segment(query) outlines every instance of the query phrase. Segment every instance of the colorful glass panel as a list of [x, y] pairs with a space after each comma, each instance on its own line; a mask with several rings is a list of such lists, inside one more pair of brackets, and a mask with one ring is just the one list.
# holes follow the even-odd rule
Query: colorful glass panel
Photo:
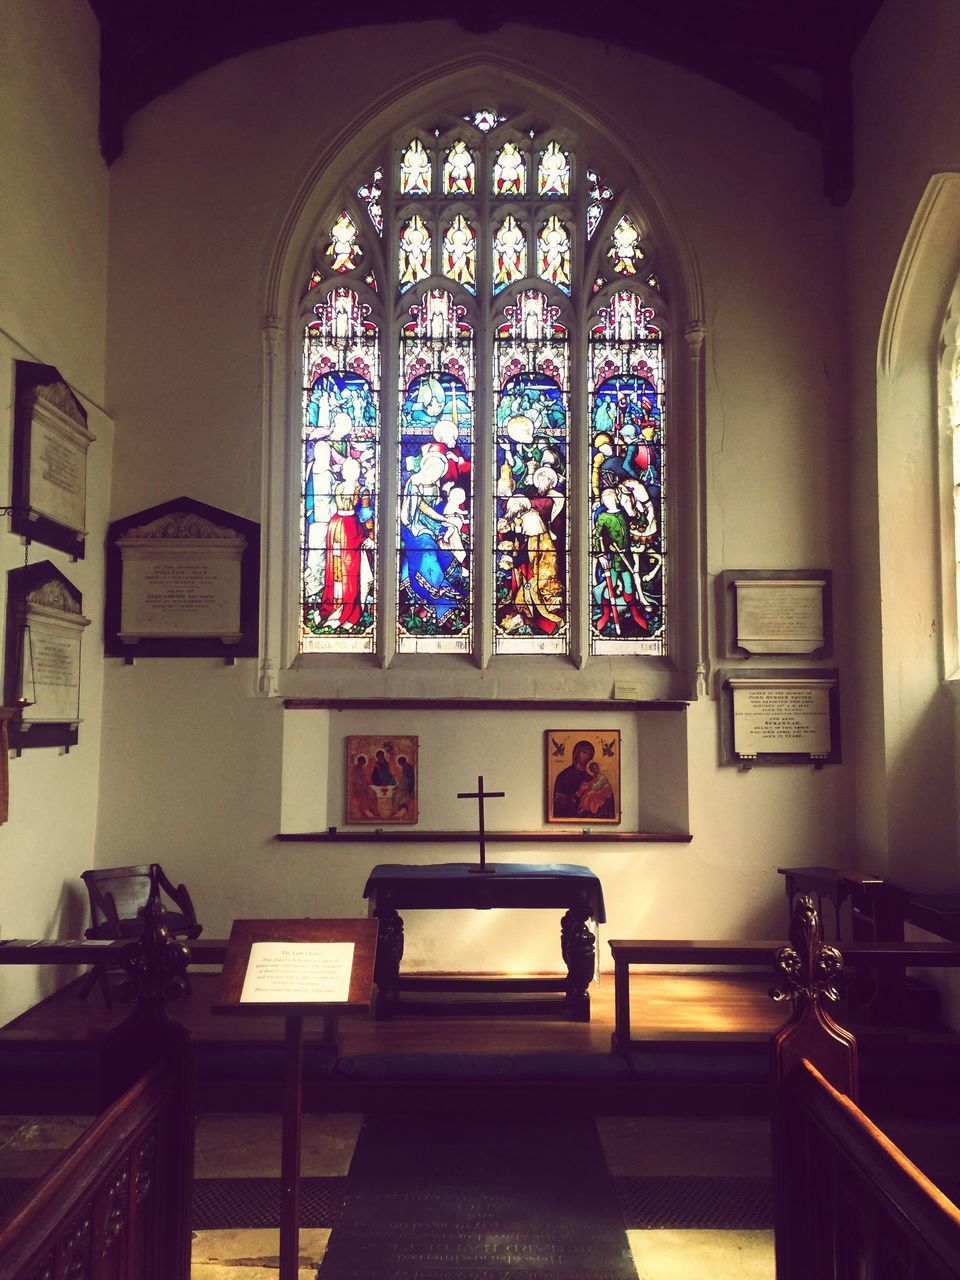
[[571, 281], [571, 265], [570, 236], [566, 225], [555, 215], [551, 215], [540, 229], [537, 240], [537, 275], [542, 279], [557, 286], [569, 294]]
[[317, 319], [306, 327], [304, 338], [303, 424], [303, 481], [301, 495], [301, 651], [373, 652], [377, 568], [376, 541], [380, 371], [378, 328], [369, 320], [369, 308], [349, 289], [336, 289], [313, 309]]
[[493, 289], [495, 294], [505, 287], [523, 278], [527, 273], [527, 248], [525, 231], [513, 215], [508, 215], [494, 234], [493, 243]]
[[639, 263], [643, 260], [644, 254], [640, 244], [641, 232], [628, 215], [622, 215], [611, 235], [611, 245], [607, 254], [616, 272], [625, 275], [636, 275]]
[[463, 285], [472, 292], [476, 292], [476, 233], [474, 229], [463, 215], [457, 215], [446, 229], [443, 239], [442, 264], [442, 274], [448, 278]]
[[492, 110], [480, 110], [465, 114], [462, 118], [483, 133], [487, 133], [505, 121], [506, 117]]
[[420, 303], [410, 308], [411, 320], [402, 328], [400, 359], [400, 437], [398, 493], [398, 651], [465, 652], [471, 648], [473, 604], [471, 542], [473, 490], [472, 475], [475, 373], [473, 331], [464, 319], [465, 310], [444, 290], [425, 293]]
[[461, 138], [455, 142], [447, 153], [444, 165], [443, 178], [443, 189], [445, 195], [472, 195], [475, 190], [475, 161], [472, 152]]
[[665, 379], [662, 335], [653, 322], [654, 312], [634, 293], [619, 293], [601, 310], [590, 336], [589, 374], [590, 450], [590, 645], [592, 654], [663, 653], [665, 643], [663, 511]]
[[401, 291], [426, 278], [430, 273], [430, 265], [432, 238], [425, 222], [419, 215], [414, 215], [402, 225], [399, 241], [399, 280]]
[[570, 186], [570, 167], [569, 156], [555, 140], [549, 144], [539, 156], [537, 188], [539, 195], [547, 197], [561, 197], [569, 194]]
[[370, 181], [358, 188], [357, 194], [366, 206], [368, 214], [378, 233], [382, 235], [383, 227], [382, 193], [383, 169], [377, 166]]
[[497, 154], [492, 171], [492, 190], [494, 195], [500, 197], [521, 196], [526, 193], [526, 155], [513, 141], [507, 141]]
[[588, 199], [586, 219], [588, 239], [592, 238], [602, 218], [604, 210], [606, 204], [613, 199], [614, 191], [602, 181], [594, 170], [588, 168], [587, 172], [588, 190]]
[[504, 322], [498, 327], [495, 344], [495, 450], [494, 641], [496, 653], [566, 653], [569, 646], [568, 587], [569, 577], [568, 470], [569, 350], [567, 330], [558, 321], [559, 310], [540, 292], [528, 289], [503, 310]]
[[312, 272], [308, 282], [307, 289], [309, 291], [316, 287], [323, 281], [324, 277], [323, 273], [318, 269], [314, 269]]
[[357, 227], [345, 209], [335, 221], [330, 232], [331, 238], [324, 253], [331, 259], [330, 267], [335, 272], [343, 272], [352, 270], [362, 257], [362, 250], [358, 242]]
[[419, 139], [413, 139], [403, 153], [400, 164], [400, 195], [415, 196], [430, 195], [432, 188], [432, 162], [430, 156]]

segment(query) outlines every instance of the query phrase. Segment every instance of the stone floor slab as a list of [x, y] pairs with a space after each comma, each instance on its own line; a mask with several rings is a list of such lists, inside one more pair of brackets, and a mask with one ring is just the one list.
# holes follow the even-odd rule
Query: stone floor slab
[[627, 1235], [639, 1280], [766, 1280], [774, 1280], [775, 1271], [773, 1232], [769, 1231], [748, 1232], [720, 1231], [629, 1230]]

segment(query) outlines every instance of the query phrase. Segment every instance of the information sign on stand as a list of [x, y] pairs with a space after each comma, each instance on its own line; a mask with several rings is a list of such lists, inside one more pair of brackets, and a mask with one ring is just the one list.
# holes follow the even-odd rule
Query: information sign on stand
[[302, 1092], [303, 1017], [323, 1016], [325, 1024], [325, 1043], [336, 1045], [336, 1020], [339, 1013], [367, 1011], [371, 1005], [378, 924], [374, 919], [237, 920], [233, 923], [214, 1013], [241, 1016], [281, 1015], [285, 1021], [279, 1280], [297, 1280], [299, 1247], [299, 1195]]

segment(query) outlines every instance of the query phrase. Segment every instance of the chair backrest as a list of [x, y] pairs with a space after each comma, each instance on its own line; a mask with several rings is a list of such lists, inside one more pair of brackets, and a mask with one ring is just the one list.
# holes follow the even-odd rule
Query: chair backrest
[[[82, 877], [90, 897], [92, 923], [96, 926], [118, 920], [130, 921], [141, 917], [150, 893], [151, 883], [151, 864], [90, 870], [82, 872]], [[111, 911], [111, 901], [115, 910]]]
[[189, 894], [185, 886], [171, 884], [159, 863], [124, 867], [96, 869], [83, 872], [81, 877], [87, 888], [90, 901], [92, 926], [87, 932], [88, 937], [113, 938], [138, 936], [154, 877], [160, 891], [167, 926], [175, 935], [195, 938], [202, 932]]

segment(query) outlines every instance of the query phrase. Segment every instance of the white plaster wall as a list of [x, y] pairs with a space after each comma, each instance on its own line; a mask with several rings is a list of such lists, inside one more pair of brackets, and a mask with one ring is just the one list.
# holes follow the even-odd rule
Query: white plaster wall
[[[102, 676], [103, 537], [109, 498], [112, 426], [103, 410], [106, 283], [107, 174], [97, 151], [99, 30], [90, 8], [67, 0], [8, 0], [4, 7], [0, 53], [0, 161], [4, 194], [0, 202], [0, 397], [3, 445], [0, 451], [0, 502], [10, 502], [14, 360], [28, 359], [56, 365], [85, 404], [96, 441], [88, 452], [88, 557], [75, 564], [59, 552], [33, 543], [30, 562], [49, 559], [82, 591], [84, 612], [91, 620], [82, 641], [82, 721], [79, 744], [64, 755], [55, 749], [33, 750], [10, 760], [10, 819], [0, 830], [0, 933], [4, 937], [77, 937], [85, 924], [80, 872], [93, 864], [99, 776]], [[65, 971], [7, 967], [0, 971], [0, 1025], [64, 980]], [[23, 546], [0, 524], [0, 574], [23, 563]]]
[[[855, 194], [843, 214], [851, 364], [853, 594], [850, 603], [858, 622], [858, 656], [850, 706], [860, 746], [857, 768], [858, 834], [862, 863], [915, 890], [955, 889], [959, 867], [954, 706], [942, 683], [936, 383], [938, 333], [957, 270], [957, 250], [947, 243], [923, 257], [921, 279], [907, 280], [905, 292], [892, 287], [912, 222], [933, 174], [960, 170], [960, 106], [953, 88], [960, 37], [960, 11], [948, 0], [886, 0], [854, 60], [857, 155]], [[953, 245], [960, 239], [960, 226], [953, 227]]]
[[[556, 81], [603, 105], [614, 84], [623, 138], [632, 140], [695, 252], [706, 298], [707, 569], [821, 566], [847, 570], [846, 451], [839, 216], [820, 196], [819, 153], [813, 142], [725, 91], [637, 55], [541, 32], [526, 43], [514, 29], [479, 40], [450, 25], [417, 25], [383, 33], [351, 32], [284, 45], [231, 61], [195, 79], [142, 111], [128, 129], [126, 152], [111, 174], [109, 394], [119, 424], [111, 514], [119, 516], [183, 493], [256, 520], [260, 512], [260, 341], [267, 263], [299, 183], [331, 139], [366, 110], [371, 86], [401, 85], [403, 67], [426, 73], [423, 50], [530, 49], [530, 75], [547, 66]], [[363, 846], [280, 845], [269, 838], [279, 829], [281, 709], [256, 696], [252, 661], [230, 669], [197, 660], [141, 660], [132, 668], [110, 659], [105, 670], [106, 727], [97, 858], [102, 864], [159, 857], [172, 874], [188, 881], [210, 936], [223, 933], [234, 915], [362, 914], [362, 887], [370, 865], [385, 855]], [[706, 699], [689, 710], [690, 843], [597, 852], [584, 856], [604, 880], [612, 936], [776, 936], [784, 926], [778, 864], [844, 861], [852, 838], [851, 767], [735, 770], [717, 766], [717, 704]], [[538, 934], [485, 916], [409, 929], [408, 956], [415, 967], [555, 966], [555, 924]], [[840, 600], [836, 618], [841, 658], [848, 650], [851, 618]], [[488, 733], [482, 717], [464, 717], [463, 734]], [[410, 846], [392, 846], [386, 860], [414, 860]], [[422, 850], [432, 860], [457, 857], [454, 847]], [[356, 730], [342, 715], [343, 735]]]

